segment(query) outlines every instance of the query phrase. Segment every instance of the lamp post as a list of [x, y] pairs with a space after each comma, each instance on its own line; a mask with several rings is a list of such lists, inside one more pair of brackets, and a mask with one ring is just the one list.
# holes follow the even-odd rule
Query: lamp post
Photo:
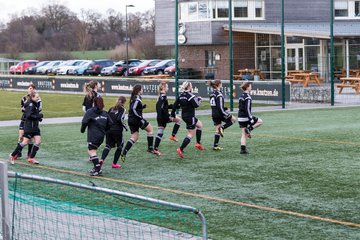
[[128, 24], [127, 9], [129, 7], [134, 7], [134, 5], [126, 5], [125, 14], [126, 30], [125, 28], [126, 35], [125, 39], [126, 45], [126, 70], [124, 74], [127, 76], [128, 76], [128, 41], [129, 43], [128, 34]]

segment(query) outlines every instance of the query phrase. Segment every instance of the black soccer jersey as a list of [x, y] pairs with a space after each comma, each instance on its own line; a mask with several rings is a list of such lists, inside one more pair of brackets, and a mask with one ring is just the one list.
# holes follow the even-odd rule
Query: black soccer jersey
[[111, 121], [109, 116], [107, 112], [99, 109], [96, 107], [88, 110], [85, 114], [82, 120], [81, 132], [84, 133], [87, 126], [88, 128], [87, 138], [88, 142], [102, 142], [106, 132], [107, 131], [109, 130], [111, 125]]
[[172, 113], [172, 117], [175, 113], [176, 109], [178, 109], [180, 106], [181, 110], [182, 118], [190, 118], [195, 117], [195, 108], [199, 107], [201, 103], [201, 98], [196, 97], [195, 95], [190, 92], [185, 91], [180, 94], [178, 99], [176, 99], [175, 104], [174, 102]]
[[239, 106], [238, 117], [238, 121], [243, 122], [251, 121], [253, 117], [251, 113], [251, 109], [252, 99], [248, 92], [243, 92], [243, 93], [239, 99]]
[[[156, 104], [157, 118], [158, 120], [162, 119], [165, 120], [166, 123], [169, 118], [170, 114], [169, 113], [169, 106], [166, 94], [160, 94], [160, 95]], [[172, 107], [171, 105], [170, 107]]]
[[215, 90], [211, 93], [210, 98], [210, 103], [212, 111], [212, 118], [225, 118], [229, 117], [230, 114], [229, 113], [225, 111], [224, 104], [224, 97], [221, 91], [217, 90]]
[[85, 111], [89, 110], [88, 109], [92, 108], [94, 103], [94, 99], [95, 97], [99, 97], [101, 95], [95, 91], [92, 91], [92, 92], [90, 96], [86, 95], [83, 100], [83, 104], [81, 104], [85, 107]]
[[30, 101], [26, 101], [24, 105], [24, 112], [23, 117], [25, 122], [24, 127], [24, 131], [29, 132], [34, 132], [39, 131], [39, 121], [42, 120], [42, 115], [40, 112], [37, 102]]
[[[26, 120], [25, 119], [25, 113], [24, 115], [25, 109], [25, 105], [27, 102], [27, 95], [26, 95], [22, 97], [21, 100], [20, 107], [21, 105], [21, 110], [23, 113], [22, 117], [21, 118], [22, 121]], [[42, 102], [40, 98], [39, 98], [38, 102], [36, 104], [39, 111], [40, 113], [42, 110]]]
[[141, 96], [135, 95], [137, 96], [133, 96], [130, 100], [130, 105], [128, 117], [130, 121], [132, 119], [142, 120], [143, 118], [143, 107], [142, 100]]
[[123, 131], [123, 128], [127, 129], [127, 127], [125, 123], [125, 119], [126, 109], [122, 107], [121, 107], [118, 109], [110, 108], [108, 112], [109, 117], [111, 118], [112, 124], [111, 123], [110, 131]]

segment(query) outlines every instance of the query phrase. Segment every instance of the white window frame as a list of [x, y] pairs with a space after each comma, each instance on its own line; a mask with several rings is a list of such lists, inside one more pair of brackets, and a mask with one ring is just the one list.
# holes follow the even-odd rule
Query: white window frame
[[[334, 0], [334, 17], [336, 20], [340, 20], [342, 19], [346, 20], [351, 19], [360, 19], [360, 14], [357, 15], [359, 16], [355, 16], [355, 2], [359, 2], [360, 5], [360, 0]], [[335, 16], [335, 13], [337, 2], [346, 2], [347, 6], [348, 16]]]

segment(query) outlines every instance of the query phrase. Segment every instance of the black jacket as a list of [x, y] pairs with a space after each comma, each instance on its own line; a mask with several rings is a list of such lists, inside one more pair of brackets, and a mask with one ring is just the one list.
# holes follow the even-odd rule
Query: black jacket
[[99, 97], [101, 95], [95, 91], [92, 91], [91, 95], [90, 97], [86, 95], [83, 100], [83, 104], [81, 105], [85, 106], [85, 111], [86, 111], [93, 107], [93, 102], [95, 97]]
[[221, 91], [215, 90], [211, 93], [210, 98], [210, 103], [212, 111], [212, 118], [228, 118], [230, 114], [227, 112], [224, 106], [224, 97]]
[[118, 109], [110, 108], [108, 112], [108, 114], [110, 118], [112, 123], [109, 131], [123, 131], [124, 127], [127, 131], [127, 127], [125, 123], [125, 119], [126, 109], [122, 107], [121, 107]]
[[84, 133], [86, 129], [87, 126], [88, 128], [88, 142], [94, 142], [100, 139], [103, 139], [107, 131], [110, 129], [111, 125], [111, 120], [107, 112], [99, 109], [96, 107], [97, 108], [92, 108], [87, 111], [84, 116], [82, 120], [81, 132]]
[[251, 111], [252, 99], [248, 92], [243, 92], [243, 93], [239, 99], [239, 106], [238, 117], [238, 121], [243, 122], [251, 121], [253, 118]]
[[24, 110], [23, 119], [25, 122], [24, 127], [24, 131], [28, 132], [32, 132], [39, 131], [39, 121], [42, 121], [43, 116], [44, 115], [40, 113], [40, 110], [37, 102], [29, 101], [24, 104]]
[[195, 117], [195, 108], [199, 107], [201, 103], [201, 98], [196, 97], [195, 95], [190, 92], [185, 91], [180, 94], [178, 100], [177, 98], [175, 102], [173, 105], [171, 116], [175, 116], [175, 111], [180, 107], [182, 111], [181, 114], [182, 114], [182, 118], [190, 118]]
[[133, 96], [130, 100], [130, 105], [128, 117], [129, 121], [134, 120], [142, 120], [143, 118], [143, 109], [147, 106], [142, 104], [142, 100], [141, 96], [135, 95], [137, 96]]
[[168, 120], [170, 116], [169, 111], [169, 107], [171, 110], [173, 106], [168, 104], [168, 100], [166, 94], [160, 94], [160, 95], [156, 104], [157, 118], [159, 120], [161, 120], [168, 121]]

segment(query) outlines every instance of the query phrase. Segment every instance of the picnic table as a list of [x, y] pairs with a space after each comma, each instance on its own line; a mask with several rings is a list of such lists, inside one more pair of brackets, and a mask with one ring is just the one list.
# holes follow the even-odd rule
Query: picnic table
[[148, 75], [140, 76], [140, 78], [151, 79], [159, 79], [170, 78], [172, 77], [168, 74], [159, 74], [157, 75]]
[[358, 95], [360, 88], [360, 77], [343, 77], [339, 79], [341, 82], [340, 84], [336, 84], [336, 87], [339, 88], [339, 94], [341, 94], [343, 89], [349, 87], [354, 89], [355, 90], [355, 94]]
[[292, 83], [301, 83], [306, 87], [308, 86], [310, 82], [314, 82], [315, 83], [319, 86], [321, 85], [319, 75], [319, 73], [316, 73], [305, 72], [301, 73], [296, 73], [292, 74], [292, 78], [288, 78], [287, 80]]
[[243, 80], [245, 79], [250, 80], [254, 80], [254, 76], [256, 75], [260, 77], [260, 79], [264, 80], [264, 76], [261, 74], [261, 70], [255, 69], [240, 69], [239, 71], [238, 69], [238, 74], [233, 76], [235, 80]]

